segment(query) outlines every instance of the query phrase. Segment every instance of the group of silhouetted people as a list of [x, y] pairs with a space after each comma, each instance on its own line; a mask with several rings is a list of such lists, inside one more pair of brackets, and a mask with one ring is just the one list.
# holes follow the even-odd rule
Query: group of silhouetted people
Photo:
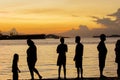
[[[34, 80], [34, 72], [38, 75], [39, 79], [42, 79], [42, 77], [39, 73], [37, 69], [36, 70], [35, 66], [37, 59], [37, 49], [34, 43], [30, 38], [29, 40], [28, 38], [27, 43], [29, 47], [26, 52], [27, 54], [27, 62], [30, 73], [31, 77], [31, 80]], [[18, 67], [17, 63], [19, 59], [19, 58], [18, 54], [14, 54], [13, 62], [12, 67], [13, 76], [13, 80], [18, 80], [18, 72], [20, 72], [19, 68]]]
[[[27, 43], [29, 47], [27, 50], [27, 62], [29, 70], [31, 75], [31, 79], [34, 80], [34, 71], [39, 77], [39, 79], [42, 79], [42, 77], [39, 73], [37, 69], [36, 70], [35, 66], [37, 59], [37, 49], [34, 43], [30, 38], [29, 40], [28, 38]], [[66, 79], [66, 53], [68, 50], [67, 44], [63, 43], [65, 42], [63, 36], [61, 39], [60, 37], [60, 42], [62, 42], [58, 45], [56, 50], [58, 54], [57, 62], [57, 66], [59, 66], [58, 69], [58, 79], [60, 79], [61, 68], [63, 65], [64, 75], [64, 79]], [[80, 42], [81, 40], [80, 36], [76, 36], [75, 41], [76, 42], [75, 55], [73, 59], [75, 62], [75, 66], [77, 70], [77, 79], [79, 79], [79, 74], [81, 71], [81, 79], [83, 79], [83, 68], [82, 64], [83, 60], [83, 53], [84, 47], [82, 43]], [[107, 49], [105, 44], [106, 36], [105, 34], [101, 34], [100, 37], [100, 41], [97, 47], [98, 52], [99, 52], [98, 56], [99, 60], [99, 66], [100, 74], [100, 78], [105, 78], [104, 74], [103, 76], [103, 71], [105, 66], [105, 62], [107, 53]], [[18, 80], [18, 72], [20, 72], [19, 67], [18, 69], [18, 64], [17, 64], [19, 59], [19, 55], [18, 54], [14, 54], [13, 62], [12, 67], [13, 76], [13, 80]], [[120, 41], [119, 39], [116, 43], [115, 52], [116, 56], [115, 61], [118, 65], [117, 70], [117, 75], [120, 79]]]
[[[57, 47], [57, 50], [56, 50], [59, 55], [58, 56], [57, 65], [59, 66], [58, 71], [58, 79], [60, 79], [61, 66], [63, 66], [64, 74], [64, 79], [66, 79], [66, 53], [68, 50], [67, 46], [68, 45], [64, 44], [64, 39], [63, 36], [60, 40], [61, 44], [60, 43]], [[83, 49], [84, 48], [82, 43], [80, 43], [81, 38], [78, 36], [76, 36], [75, 42], [77, 43], [75, 53], [74, 59], [73, 59], [75, 62], [75, 68], [76, 66], [78, 76], [77, 77], [79, 80], [79, 73], [81, 70], [81, 78], [83, 78], [83, 72], [82, 63]]]
[[[75, 41], [77, 45], [76, 46], [74, 59], [73, 59], [75, 62], [75, 66], [77, 70], [77, 77], [79, 80], [79, 72], [81, 72], [81, 80], [83, 77], [83, 71], [82, 64], [83, 58], [82, 60], [84, 47], [83, 44], [79, 41], [81, 40], [80, 36], [76, 36]], [[103, 71], [105, 66], [105, 62], [107, 53], [107, 49], [105, 44], [106, 36], [105, 34], [101, 34], [100, 37], [100, 41], [97, 47], [98, 52], [99, 52], [98, 56], [99, 60], [99, 64], [100, 78], [104, 78], [107, 77], [103, 75]], [[58, 45], [57, 49], [57, 53], [59, 53], [57, 63], [58, 67], [59, 65], [58, 74], [58, 80], [60, 77], [61, 66], [63, 65], [64, 73], [64, 79], [66, 79], [66, 53], [68, 50], [67, 51], [67, 46], [68, 45], [64, 44], [64, 38], [61, 38], [60, 41], [62, 43]], [[117, 75], [120, 79], [120, 41], [119, 39], [116, 43], [115, 52], [116, 55], [115, 62], [118, 63]]]
[[[106, 36], [105, 34], [101, 34], [100, 36], [100, 40], [101, 40], [97, 47], [99, 54], [99, 67], [100, 73], [100, 77], [102, 78], [106, 77], [103, 75], [103, 70], [105, 66], [105, 62], [107, 53], [107, 49], [105, 44]], [[115, 45], [115, 54], [116, 56], [115, 61], [117, 64], [118, 65], [117, 70], [117, 75], [119, 79], [120, 77], [120, 40], [117, 40], [116, 44]]]

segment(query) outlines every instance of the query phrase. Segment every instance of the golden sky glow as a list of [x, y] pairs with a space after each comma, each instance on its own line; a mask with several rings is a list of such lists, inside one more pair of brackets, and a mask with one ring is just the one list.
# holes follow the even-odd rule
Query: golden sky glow
[[58, 33], [73, 29], [73, 28], [76, 29], [80, 26], [78, 25], [87, 25], [89, 29], [101, 27], [101, 26], [94, 23], [92, 18], [89, 16], [94, 16], [103, 17], [113, 12], [116, 12], [119, 7], [120, 9], [120, 0], [0, 0], [0, 30], [3, 31], [7, 31], [13, 28], [16, 28], [18, 32], [25, 33]]

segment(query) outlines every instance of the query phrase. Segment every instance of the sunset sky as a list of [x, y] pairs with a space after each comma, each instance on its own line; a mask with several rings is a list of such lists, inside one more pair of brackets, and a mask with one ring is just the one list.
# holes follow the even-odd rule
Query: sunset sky
[[100, 28], [104, 27], [103, 26], [98, 24], [93, 21], [94, 19], [90, 16], [96, 16], [101, 18], [106, 17], [106, 15], [110, 14], [117, 11], [120, 7], [120, 0], [0, 0], [0, 31], [8, 31], [12, 29], [12, 28], [16, 28], [17, 31], [21, 33], [33, 34], [44, 33], [59, 33], [67, 31], [73, 29], [78, 29], [79, 27], [79, 25], [84, 25], [88, 26], [89, 29]]

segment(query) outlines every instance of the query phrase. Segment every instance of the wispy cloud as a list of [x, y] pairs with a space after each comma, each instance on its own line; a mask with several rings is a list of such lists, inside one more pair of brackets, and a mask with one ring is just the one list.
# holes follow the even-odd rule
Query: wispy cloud
[[61, 9], [52, 9], [54, 8], [50, 9], [49, 8], [47, 9], [42, 9], [38, 8], [34, 8], [32, 9], [24, 9], [19, 11], [20, 13], [25, 14], [35, 14], [48, 13], [54, 14], [57, 13], [62, 13], [62, 14], [67, 12]]
[[109, 16], [115, 17], [115, 20], [113, 20], [110, 18], [103, 18], [99, 19], [101, 18], [96, 19], [96, 22], [100, 24], [104, 25], [109, 29], [113, 30], [116, 29], [116, 30], [119, 29], [120, 29], [120, 9], [118, 9], [117, 12], [116, 12], [112, 14], [106, 15]]
[[113, 20], [110, 18], [101, 18], [94, 16], [91, 17], [95, 19], [95, 20], [93, 21], [97, 23], [105, 26], [105, 28], [98, 28], [90, 30], [88, 27], [89, 26], [81, 25], [79, 27], [79, 29], [76, 29], [68, 31], [64, 33], [61, 33], [67, 36], [71, 36], [69, 35], [74, 36], [78, 35], [83, 36], [88, 36], [101, 35], [99, 34], [103, 33], [107, 35], [119, 34], [120, 36], [120, 9], [118, 9], [117, 12], [107, 15], [107, 16], [111, 16], [116, 18], [117, 19]]
[[72, 15], [72, 17], [81, 17], [78, 15]]
[[[72, 14], [71, 11], [65, 9], [55, 8], [33, 8], [31, 9], [24, 9], [16, 11], [18, 14], [29, 15], [43, 15], [50, 16], [55, 16], [68, 17], [81, 17], [78, 15], [74, 14], [74, 11]], [[54, 18], [55, 18], [56, 17], [54, 17]]]

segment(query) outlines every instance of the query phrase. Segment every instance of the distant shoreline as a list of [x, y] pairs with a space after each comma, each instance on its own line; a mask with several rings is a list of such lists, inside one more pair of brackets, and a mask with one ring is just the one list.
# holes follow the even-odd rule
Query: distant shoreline
[[[113, 35], [109, 36], [106, 36], [111, 38], [120, 37], [120, 35]], [[93, 38], [97, 38], [101, 36], [93, 36]]]
[[[52, 34], [44, 35], [46, 34], [32, 34], [30, 35], [10, 35], [12, 36], [6, 35], [0, 35], [0, 40], [19, 40], [30, 39], [28, 38], [33, 39], [58, 39], [63, 36], [59, 36]], [[120, 35], [113, 35], [109, 36], [106, 37], [110, 38], [116, 38], [120, 37]], [[101, 36], [93, 36], [93, 38], [99, 38]], [[66, 38], [71, 38], [69, 37], [63, 37]]]
[[2, 35], [0, 36], [0, 40], [19, 40], [30, 39], [28, 38], [33, 39], [44, 39], [48, 38], [59, 39], [61, 37], [56, 35], [51, 34], [47, 35], [43, 34], [32, 34], [30, 35], [10, 35], [12, 36], [6, 35]]
[[13, 36], [4, 35], [0, 36], [0, 40], [13, 40], [18, 39], [16, 40], [23, 39], [29, 39], [27, 38], [36, 39], [45, 39], [45, 35], [43, 34], [39, 34], [41, 35], [11, 35]]

